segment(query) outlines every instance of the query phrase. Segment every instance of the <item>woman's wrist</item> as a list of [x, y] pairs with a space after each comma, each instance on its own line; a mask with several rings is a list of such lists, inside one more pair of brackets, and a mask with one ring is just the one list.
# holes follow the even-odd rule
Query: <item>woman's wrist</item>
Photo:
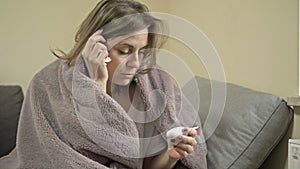
[[143, 164], [146, 164], [145, 168], [148, 169], [152, 168], [159, 169], [172, 169], [176, 164], [178, 160], [178, 159], [173, 158], [169, 156], [168, 151], [165, 152], [161, 154], [151, 158], [148, 162]]
[[178, 160], [179, 159], [177, 159], [170, 157], [168, 151], [167, 151], [164, 153], [163, 154], [164, 157], [161, 159], [165, 159], [162, 161], [166, 161], [164, 163], [164, 167], [161, 168], [163, 168], [172, 169], [176, 164]]
[[168, 150], [165, 154], [165, 156], [169, 159], [167, 160], [168, 162], [167, 167], [171, 169], [172, 168], [174, 167], [179, 159], [174, 158], [170, 157], [169, 152], [168, 154]]
[[95, 80], [96, 84], [105, 92], [107, 91], [106, 88], [107, 84], [106, 86], [107, 83], [106, 80], [102, 80], [98, 79], [100, 80]]

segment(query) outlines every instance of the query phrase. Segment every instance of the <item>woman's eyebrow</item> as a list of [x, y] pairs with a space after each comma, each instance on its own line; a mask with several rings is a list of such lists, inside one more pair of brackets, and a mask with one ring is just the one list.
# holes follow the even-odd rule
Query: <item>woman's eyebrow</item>
[[[116, 46], [127, 46], [131, 48], [135, 48], [136, 47], [132, 45], [125, 42], [126, 43], [121, 43]], [[148, 44], [146, 44], [146, 45], [138, 49], [144, 49], [148, 47]]]
[[117, 45], [115, 46], [126, 46], [132, 48], [134, 48], [134, 46], [130, 44], [126, 43], [120, 43]]

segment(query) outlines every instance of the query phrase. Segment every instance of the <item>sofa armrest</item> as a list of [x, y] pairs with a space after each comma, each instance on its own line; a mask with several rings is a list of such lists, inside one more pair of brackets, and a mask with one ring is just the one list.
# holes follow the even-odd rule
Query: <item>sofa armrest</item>
[[24, 99], [22, 88], [19, 86], [5, 86], [1, 85], [0, 88], [0, 136], [1, 134], [0, 143], [0, 157], [6, 155], [15, 147], [16, 143], [16, 138], [18, 122], [21, 109], [23, 101], [23, 97]]

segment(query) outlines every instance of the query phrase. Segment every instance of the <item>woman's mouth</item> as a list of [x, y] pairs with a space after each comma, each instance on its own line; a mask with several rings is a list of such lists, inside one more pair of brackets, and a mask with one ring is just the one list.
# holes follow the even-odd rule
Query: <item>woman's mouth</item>
[[128, 78], [133, 78], [135, 75], [135, 73], [122, 73], [122, 76]]

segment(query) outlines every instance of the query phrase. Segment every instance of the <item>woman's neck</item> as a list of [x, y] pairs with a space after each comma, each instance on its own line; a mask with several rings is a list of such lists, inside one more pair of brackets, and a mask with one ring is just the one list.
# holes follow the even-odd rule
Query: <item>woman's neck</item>
[[126, 97], [128, 98], [129, 96], [129, 100], [132, 102], [136, 87], [136, 83], [133, 81], [127, 85], [123, 86], [117, 85], [112, 83], [108, 81], [107, 84], [107, 94], [114, 98], [114, 94], [116, 96], [122, 96], [123, 98]]
[[114, 84], [109, 86], [112, 86], [107, 88], [110, 90], [106, 90], [109, 92], [110, 91], [109, 95], [122, 106], [125, 111], [128, 112], [132, 104], [134, 96], [136, 85], [136, 83], [134, 82], [132, 82], [128, 85], [124, 86], [114, 85]]

